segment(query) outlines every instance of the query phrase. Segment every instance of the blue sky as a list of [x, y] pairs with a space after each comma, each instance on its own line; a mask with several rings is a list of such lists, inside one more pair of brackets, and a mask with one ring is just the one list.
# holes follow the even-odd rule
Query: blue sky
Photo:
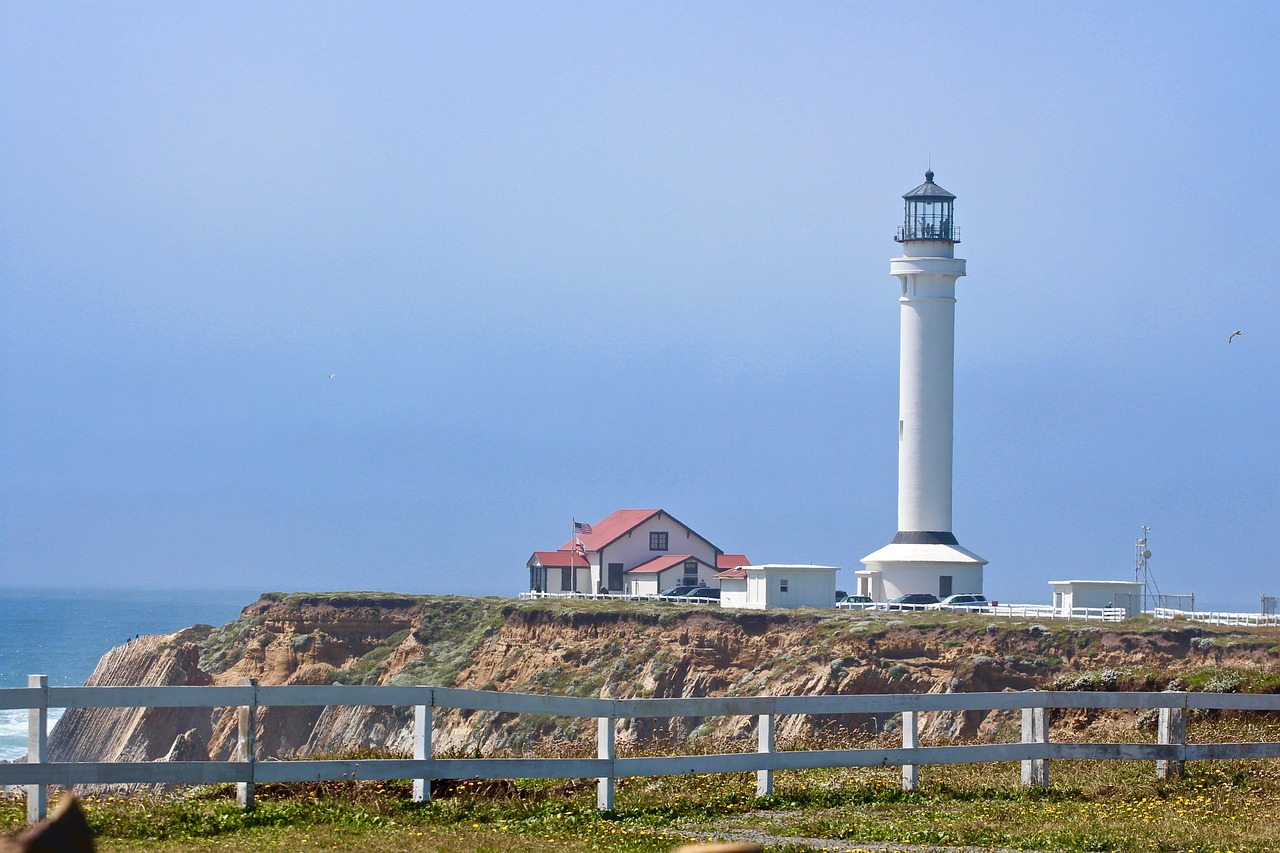
[[1260, 594], [1280, 594], [1273, 541], [1280, 516], [1280, 305], [1276, 216], [1280, 8], [1271, 3], [306, 3], [7, 3], [0, 7], [0, 511], [0, 584], [230, 587], [512, 594], [525, 586], [528, 554], [566, 540], [571, 517], [594, 522], [619, 507], [663, 507], [723, 547], [760, 561], [829, 563], [852, 570], [896, 531], [897, 283], [887, 274], [902, 198], [930, 163], [956, 203], [968, 267], [957, 302], [955, 533], [988, 560], [987, 594], [1003, 600], [1048, 601], [1049, 579], [1131, 577], [1135, 537], [1148, 524], [1160, 590], [1195, 593], [1201, 606], [1255, 608]]

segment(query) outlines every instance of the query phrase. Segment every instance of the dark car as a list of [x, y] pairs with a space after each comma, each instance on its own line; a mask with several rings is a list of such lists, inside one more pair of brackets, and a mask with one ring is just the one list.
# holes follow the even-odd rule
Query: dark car
[[939, 603], [939, 599], [935, 595], [924, 593], [915, 593], [913, 594], [906, 594], [889, 600], [887, 603], [891, 609], [896, 608], [922, 608], [928, 605], [935, 605]]
[[692, 599], [717, 600], [720, 598], [721, 590], [717, 588], [700, 587], [690, 591], [681, 597]]
[[659, 593], [659, 597], [682, 597], [687, 595], [694, 590], [702, 588], [698, 585], [684, 585], [669, 588]]

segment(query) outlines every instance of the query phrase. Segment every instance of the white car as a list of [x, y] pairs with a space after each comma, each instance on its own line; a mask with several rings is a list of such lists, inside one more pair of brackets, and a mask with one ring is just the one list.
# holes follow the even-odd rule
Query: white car
[[936, 605], [932, 605], [931, 609], [981, 609], [993, 606], [982, 594], [974, 594], [960, 593], [948, 596]]

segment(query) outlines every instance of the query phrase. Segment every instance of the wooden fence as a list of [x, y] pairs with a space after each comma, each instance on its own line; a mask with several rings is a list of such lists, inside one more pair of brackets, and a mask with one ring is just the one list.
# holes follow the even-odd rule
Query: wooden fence
[[[1155, 760], [1158, 777], [1180, 774], [1186, 760], [1280, 758], [1280, 743], [1186, 743], [1186, 718], [1190, 708], [1280, 712], [1280, 696], [1175, 692], [1119, 693], [1034, 691], [993, 693], [778, 696], [649, 699], [608, 699], [505, 693], [422, 686], [261, 686], [251, 680], [240, 686], [49, 687], [46, 675], [30, 676], [28, 688], [0, 689], [0, 709], [29, 709], [30, 726], [28, 763], [0, 764], [0, 785], [27, 785], [29, 820], [42, 819], [47, 809], [47, 786], [83, 784], [236, 783], [241, 806], [252, 807], [255, 783], [352, 779], [413, 779], [413, 799], [428, 800], [431, 779], [596, 778], [598, 807], [613, 809], [616, 778], [755, 771], [759, 795], [771, 793], [774, 773], [782, 770], [899, 765], [905, 789], [916, 789], [918, 765], [1020, 761], [1022, 784], [1048, 787], [1050, 759]], [[106, 708], [233, 707], [240, 709], [235, 760], [182, 762], [47, 762], [48, 708]], [[263, 761], [257, 757], [258, 707], [319, 706], [407, 706], [413, 708], [413, 757], [408, 759]], [[432, 713], [437, 708], [597, 719], [597, 758], [433, 758], [431, 744]], [[757, 718], [757, 749], [744, 753], [619, 758], [615, 751], [615, 724], [622, 719], [752, 715]], [[902, 748], [878, 748], [776, 751], [773, 726], [779, 715], [845, 715], [850, 714], [901, 714]], [[1054, 743], [1049, 738], [1048, 709], [1159, 709], [1156, 743]], [[919, 715], [927, 712], [1021, 710], [1021, 741], [1012, 743], [920, 747], [918, 739]]]

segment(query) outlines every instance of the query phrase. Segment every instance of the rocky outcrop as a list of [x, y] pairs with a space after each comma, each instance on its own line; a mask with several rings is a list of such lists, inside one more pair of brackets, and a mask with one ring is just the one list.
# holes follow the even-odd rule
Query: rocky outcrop
[[[90, 684], [236, 684], [251, 676], [263, 684], [432, 684], [492, 690], [614, 697], [643, 697], [992, 691], [1040, 688], [1099, 671], [1125, 672], [1129, 689], [1163, 689], [1174, 676], [1208, 666], [1263, 672], [1277, 669], [1276, 632], [1145, 624], [1112, 627], [1052, 625], [939, 613], [914, 615], [836, 611], [743, 612], [644, 603], [516, 602], [506, 599], [353, 594], [269, 595], [245, 608], [240, 619], [220, 628], [200, 626], [169, 636], [141, 638], [106, 654]], [[70, 709], [59, 722], [49, 742], [52, 760], [157, 760], [191, 756], [225, 760], [234, 752], [235, 709]], [[407, 708], [260, 708], [259, 757], [293, 757], [369, 748], [407, 750], [411, 741]], [[526, 753], [548, 739], [594, 743], [595, 722], [442, 710], [433, 717], [436, 753]], [[621, 744], [713, 734], [726, 737], [750, 736], [754, 719], [733, 718], [619, 721]], [[927, 714], [922, 735], [941, 740], [1007, 735], [1018, 721], [1006, 713]], [[799, 738], [834, 728], [880, 731], [897, 720], [847, 715], [824, 718], [781, 717], [778, 737]]]
[[[97, 708], [93, 709], [69, 709], [53, 728], [49, 740], [49, 754], [52, 761], [94, 760], [99, 761], [147, 761], [161, 759], [169, 753], [180, 735], [195, 729], [207, 741], [210, 730], [210, 716], [207, 710], [182, 708], [148, 708], [128, 709]], [[200, 645], [215, 631], [211, 626], [201, 625], [170, 635], [141, 637], [110, 651], [102, 658], [87, 684], [105, 686], [209, 685], [214, 679], [199, 667]]]

